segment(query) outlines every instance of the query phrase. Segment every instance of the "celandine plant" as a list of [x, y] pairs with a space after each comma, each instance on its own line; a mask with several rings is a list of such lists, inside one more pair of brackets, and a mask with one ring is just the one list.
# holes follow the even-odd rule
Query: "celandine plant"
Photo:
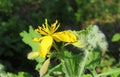
[[[31, 46], [32, 50], [32, 52], [28, 53], [28, 59], [32, 60], [36, 60], [38, 63], [36, 66], [36, 70], [38, 70], [40, 75], [40, 77], [108, 77], [106, 76], [117, 77], [120, 73], [120, 69], [116, 68], [114, 69], [109, 66], [106, 67], [105, 62], [101, 57], [105, 55], [105, 51], [107, 51], [107, 49], [108, 45], [104, 34], [99, 30], [98, 26], [94, 25], [89, 26], [87, 29], [78, 31], [66, 30], [58, 32], [57, 31], [60, 26], [60, 25], [57, 20], [53, 24], [49, 25], [47, 19], [45, 19], [45, 24], [42, 24], [42, 26], [38, 26], [38, 28], [34, 30], [33, 29], [30, 25], [29, 32], [28, 34], [26, 31], [24, 31], [19, 34], [23, 37], [23, 41], [30, 46]], [[73, 50], [68, 49], [68, 48], [71, 44], [73, 49]]]

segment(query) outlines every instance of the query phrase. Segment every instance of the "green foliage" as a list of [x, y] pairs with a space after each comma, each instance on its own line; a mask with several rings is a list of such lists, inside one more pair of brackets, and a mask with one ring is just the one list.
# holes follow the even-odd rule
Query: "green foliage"
[[18, 72], [18, 74], [10, 73], [11, 72], [6, 72], [4, 67], [1, 63], [0, 65], [0, 77], [34, 77], [32, 75], [26, 72]]
[[[67, 51], [64, 51], [65, 57], [65, 59], [64, 57], [62, 61], [61, 59], [62, 66], [62, 70], [65, 74], [66, 77], [75, 77], [79, 75], [80, 66], [79, 68], [80, 65], [79, 65], [82, 59], [82, 55], [81, 54], [75, 55], [74, 55]], [[81, 59], [81, 60], [80, 61], [80, 59]]]
[[[57, 52], [53, 55], [57, 55], [62, 57], [54, 57], [57, 58], [60, 60], [60, 63], [59, 63], [55, 66], [50, 65], [50, 68], [49, 66], [48, 70], [44, 76], [45, 77], [53, 77], [57, 76], [66, 77], [93, 77], [91, 76], [98, 77], [103, 76], [107, 77], [109, 75], [114, 77], [115, 76], [119, 76], [120, 72], [119, 74], [120, 69], [117, 67], [113, 67], [111, 66], [114, 59], [110, 59], [112, 61], [110, 62], [106, 60], [101, 60], [102, 54], [101, 50], [107, 50], [107, 43], [105, 39], [105, 38], [104, 34], [100, 31], [98, 27], [95, 25], [96, 26], [91, 26], [86, 29], [87, 30], [77, 31], [70, 31], [73, 32], [78, 38], [78, 40], [86, 41], [82, 43], [86, 43], [85, 46], [81, 47], [77, 46], [81, 44], [77, 43], [79, 44], [74, 44], [73, 42], [73, 45], [79, 48], [84, 53], [75, 54], [63, 48], [61, 51], [63, 51], [58, 53]], [[36, 50], [36, 51], [40, 51], [39, 50], [39, 43], [36, 43], [36, 46], [30, 44], [35, 44], [32, 41], [33, 38], [38, 37], [42, 37], [34, 31], [32, 27], [30, 25], [29, 29], [29, 33], [28, 33], [25, 31], [24, 31], [19, 34], [23, 37], [23, 41], [30, 46], [31, 46], [32, 50], [34, 50], [34, 48], [38, 47]], [[35, 58], [35, 60], [39, 63], [36, 66], [36, 70], [40, 70], [43, 65], [45, 61], [46, 60], [40, 57]], [[101, 67], [100, 74], [96, 69], [97, 67]], [[105, 45], [106, 47], [102, 48], [100, 43], [106, 44]], [[91, 72], [86, 74], [85, 73], [84, 71], [88, 70], [87, 69]], [[90, 42], [93, 41], [91, 38], [94, 38], [94, 44]], [[108, 64], [106, 68], [106, 66], [107, 62]], [[99, 41], [102, 40], [101, 42]], [[107, 57], [109, 58], [109, 56]], [[92, 34], [92, 37], [91, 36]], [[83, 38], [85, 39], [82, 39]]]
[[[109, 15], [115, 14], [119, 13], [118, 12], [117, 8], [114, 8], [118, 6], [113, 2], [112, 3], [108, 0], [104, 1], [95, 1], [97, 0], [83, 1], [75, 0], [78, 8], [76, 13], [75, 14], [77, 21], [84, 21], [84, 18], [86, 20], [93, 19], [97, 19], [98, 21], [102, 21], [103, 18], [108, 20], [112, 19]], [[114, 9], [114, 13], [113, 11]]]
[[101, 50], [107, 50], [108, 44], [106, 40], [106, 39], [105, 35], [101, 32], [97, 25], [91, 26], [93, 25], [89, 26], [86, 30], [74, 31], [73, 32], [78, 38], [78, 42], [73, 43], [73, 45], [84, 50], [88, 49], [90, 51], [91, 49], [91, 51], [95, 48], [97, 48]]
[[[30, 46], [32, 50], [32, 52], [39, 52], [39, 43], [33, 42], [33, 38], [38, 38], [36, 37], [40, 38], [42, 36], [33, 30], [35, 29], [32, 28], [32, 26], [29, 26], [29, 32], [24, 31], [20, 33], [20, 36], [24, 38], [22, 39], [23, 41], [24, 42]], [[36, 70], [37, 70], [41, 67], [43, 62], [45, 59], [43, 58], [38, 57], [34, 59], [39, 63], [36, 65]]]
[[120, 34], [118, 33], [114, 34], [114, 36], [112, 38], [112, 42], [116, 42], [120, 40]]
[[43, 63], [45, 59], [43, 58], [37, 57], [39, 58], [34, 59], [39, 63], [37, 64], [35, 69], [38, 70], [39, 70]]
[[[115, 21], [117, 17], [119, 19], [120, 10], [119, 5], [120, 5], [120, 1], [118, 0], [99, 0], [101, 1], [96, 0], [92, 0], [88, 1], [84, 0], [85, 1], [79, 0], [36, 0], [37, 1], [31, 0], [0, 0], [0, 62], [4, 63], [8, 71], [19, 71], [15, 69], [26, 69], [26, 65], [27, 63], [30, 68], [28, 61], [27, 59], [26, 61], [26, 54], [31, 51], [31, 48], [22, 43], [19, 33], [24, 30], [27, 30], [29, 25], [35, 25], [32, 27], [35, 27], [43, 22], [45, 18], [47, 18], [52, 22], [57, 19], [60, 21], [62, 28], [73, 29], [80, 29], [83, 24], [88, 24], [95, 21], [103, 23], [108, 21], [112, 23], [111, 21]], [[116, 37], [111, 40], [113, 41], [119, 41], [119, 35], [115, 36]], [[106, 49], [103, 47], [105, 47], [103, 43], [99, 43], [99, 45], [102, 49]], [[40, 67], [42, 65], [38, 63], [38, 66], [36, 67], [37, 71]], [[33, 51], [35, 51], [39, 48], [38, 47], [34, 48], [33, 46]], [[81, 45], [79, 47], [83, 46], [84, 41], [83, 43], [76, 43]], [[27, 38], [29, 39], [29, 35], [25, 32], [25, 35], [28, 36]], [[109, 37], [111, 34], [108, 33], [107, 36]], [[113, 30], [114, 29], [109, 30], [112, 32]], [[105, 28], [109, 29], [109, 27], [107, 27]], [[32, 37], [30, 36], [32, 38], [34, 37], [32, 35]], [[31, 41], [30, 44], [28, 43], [30, 45], [31, 45]], [[37, 44], [36, 42], [35, 47]], [[37, 63], [39, 60], [38, 58]], [[18, 63], [21, 62], [21, 64]], [[118, 26], [119, 28], [119, 23]]]
[[36, 43], [32, 41], [34, 39], [32, 38], [39, 37], [37, 38], [41, 37], [40, 34], [36, 33], [33, 29], [32, 26], [29, 26], [29, 33], [28, 33], [25, 31], [21, 32], [20, 35], [20, 36], [24, 38], [22, 39], [23, 41], [24, 42], [30, 46], [31, 48], [32, 46], [32, 51], [37, 52], [39, 51], [39, 43]]
[[88, 63], [87, 66], [87, 67], [90, 71], [94, 71], [97, 65], [98, 66], [99, 65], [101, 60], [100, 61], [101, 57], [101, 52], [98, 50], [93, 50], [90, 55], [88, 59], [89, 59], [87, 63]]
[[11, 0], [0, 0], [0, 11], [1, 11], [5, 13], [9, 13], [11, 10], [13, 6], [13, 4]]
[[118, 68], [116, 69], [111, 69], [108, 71], [104, 73], [100, 74], [99, 74], [95, 77], [106, 76], [111, 75], [113, 77], [119, 77], [120, 73], [120, 69]]
[[10, 72], [6, 73], [8, 74], [8, 77], [34, 77], [30, 74], [25, 72], [18, 72], [18, 74], [17, 75], [12, 73], [8, 73]]
[[82, 75], [82, 77], [93, 77], [89, 74], [85, 75]]
[[[53, 76], [57, 76], [68, 77], [74, 77], [78, 76], [80, 68], [79, 66], [81, 61], [82, 61], [82, 54], [73, 55], [72, 53], [68, 51], [64, 51], [64, 55], [66, 55], [61, 59], [61, 63], [57, 65], [56, 66], [51, 68], [50, 70], [49, 68], [47, 75], [46, 73], [45, 77], [51, 76], [49, 77]], [[51, 75], [52, 74], [54, 75]]]

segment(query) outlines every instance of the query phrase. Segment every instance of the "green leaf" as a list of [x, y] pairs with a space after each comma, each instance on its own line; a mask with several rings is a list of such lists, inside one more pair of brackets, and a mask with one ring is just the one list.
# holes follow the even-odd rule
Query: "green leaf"
[[[20, 36], [24, 38], [22, 39], [24, 43], [28, 44], [32, 49], [33, 52], [39, 52], [39, 44], [41, 43], [37, 42], [38, 43], [31, 41], [35, 38], [40, 38], [42, 36], [40, 34], [36, 33], [32, 27], [33, 26], [29, 26], [29, 32], [24, 31], [20, 33]], [[42, 64], [45, 59], [46, 58], [36, 57], [35, 60], [39, 63], [37, 64], [35, 69], [38, 70], [39, 70], [42, 65]]]
[[30, 36], [34, 38], [34, 37], [39, 38], [41, 37], [41, 35], [33, 30], [32, 26], [29, 26], [29, 32]]
[[28, 44], [32, 49], [32, 51], [36, 51], [34, 52], [39, 51], [39, 43], [34, 42], [32, 41], [34, 37], [35, 38], [40, 38], [41, 36], [41, 35], [37, 33], [33, 30], [32, 26], [29, 26], [29, 33], [25, 31], [21, 32], [20, 35], [20, 36], [24, 38], [22, 39], [24, 43]]
[[[56, 76], [54, 77], [62, 76], [63, 77], [64, 73], [63, 75], [62, 66], [62, 64], [61, 63], [52, 68], [48, 70], [48, 72], [45, 76], [45, 77], [49, 77], [50, 76], [51, 77]], [[52, 74], [52, 76], [49, 75]]]
[[80, 54], [73, 55], [72, 53], [68, 51], [64, 51], [65, 59], [64, 57], [61, 61], [62, 66], [62, 70], [65, 74], [66, 77], [74, 77], [78, 76], [79, 70], [79, 68], [80, 70], [79, 65], [82, 59], [82, 55]]
[[32, 75], [26, 72], [18, 72], [18, 76], [16, 77], [34, 77]]
[[114, 73], [110, 76], [115, 77], [120, 77], [120, 72], [115, 72], [117, 73]]
[[120, 40], [120, 33], [116, 33], [112, 38], [112, 42], [116, 42]]
[[61, 61], [62, 67], [62, 71], [65, 73], [66, 77], [72, 77], [74, 74], [74, 69], [75, 65], [73, 61], [73, 57], [72, 53], [68, 51], [64, 51], [64, 56], [65, 56]]
[[5, 69], [4, 65], [0, 63], [0, 72], [5, 70]]
[[98, 50], [95, 50], [91, 51], [91, 52], [89, 56], [87, 64], [87, 68], [88, 68], [92, 71], [93, 71], [95, 67], [99, 64], [100, 64], [101, 58], [101, 52]]
[[62, 61], [62, 71], [65, 73], [66, 77], [72, 77], [74, 73], [73, 72], [72, 68], [73, 66], [71, 64], [72, 61], [70, 60], [66, 60], [68, 59]]
[[[34, 77], [32, 75], [26, 72], [18, 72], [18, 75], [13, 73], [7, 72], [8, 77]], [[6, 77], [5, 75], [4, 77]]]
[[8, 72], [8, 74], [7, 72], [8, 77], [17, 77], [17, 75], [13, 73]]
[[119, 77], [120, 75], [120, 68], [115, 68], [117, 69], [110, 69], [110, 71], [103, 73], [99, 74], [96, 76], [94, 77], [99, 77], [111, 75], [113, 77]]
[[81, 76], [84, 77], [94, 77], [89, 74], [85, 74]]
[[65, 58], [72, 58], [73, 56], [71, 52], [65, 50], [64, 53]]
[[38, 57], [34, 59], [38, 62], [38, 63], [35, 68], [37, 70], [39, 70], [43, 63], [45, 59], [45, 58]]

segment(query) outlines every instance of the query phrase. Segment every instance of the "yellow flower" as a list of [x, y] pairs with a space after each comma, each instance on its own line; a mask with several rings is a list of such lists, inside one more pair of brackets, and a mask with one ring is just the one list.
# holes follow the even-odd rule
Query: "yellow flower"
[[68, 31], [55, 32], [59, 27], [60, 25], [56, 19], [55, 23], [51, 24], [51, 26], [48, 25], [47, 19], [45, 19], [45, 24], [42, 24], [42, 27], [38, 26], [38, 27], [39, 28], [34, 30], [42, 35], [44, 36], [40, 38], [34, 38], [33, 41], [36, 42], [40, 42], [40, 56], [44, 58], [45, 58], [47, 54], [50, 50], [53, 42], [54, 40], [58, 42], [62, 42], [61, 41], [70, 43], [74, 42], [78, 41], [77, 40], [76, 36]]

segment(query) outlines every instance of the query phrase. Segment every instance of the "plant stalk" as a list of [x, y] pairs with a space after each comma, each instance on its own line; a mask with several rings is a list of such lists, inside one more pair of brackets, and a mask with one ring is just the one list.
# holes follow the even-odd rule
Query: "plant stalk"
[[78, 65], [81, 66], [80, 69], [81, 67], [79, 75], [78, 76], [78, 77], [82, 77], [81, 76], [84, 71], [84, 70], [87, 60], [88, 57], [90, 52], [86, 50], [85, 53], [85, 58], [84, 56], [82, 64]]

